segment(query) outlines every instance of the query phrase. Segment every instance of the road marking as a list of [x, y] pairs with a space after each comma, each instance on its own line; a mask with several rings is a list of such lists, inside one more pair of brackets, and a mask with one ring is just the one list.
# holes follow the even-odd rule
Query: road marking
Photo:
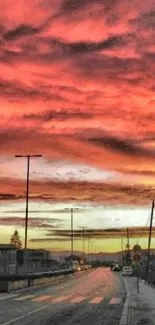
[[121, 300], [120, 298], [112, 298], [109, 303], [110, 304], [120, 304]]
[[12, 300], [18, 301], [22, 301], [33, 298], [36, 296], [34, 295], [27, 295], [25, 296], [19, 297]]
[[52, 303], [58, 303], [68, 299], [70, 296], [71, 295], [67, 296], [64, 296], [58, 297], [54, 299], [52, 299]]
[[48, 305], [44, 306], [43, 306], [39, 308], [27, 313], [26, 315], [20, 316], [9, 321], [5, 322], [2, 324], [0, 325], [10, 325], [17, 322], [18, 321], [28, 317], [29, 316], [42, 310], [50, 306]]
[[4, 300], [15, 297], [20, 296], [17, 294], [3, 294], [5, 295], [0, 295], [0, 300]]
[[64, 290], [64, 286], [63, 286], [56, 288], [56, 291], [60, 290]]
[[79, 296], [70, 301], [70, 303], [79, 303], [87, 298], [85, 297]]
[[40, 296], [33, 299], [31, 300], [33, 301], [40, 302], [52, 299], [52, 297], [48, 295], [43, 295], [45, 296]]
[[89, 303], [96, 304], [97, 304], [104, 300], [104, 297], [96, 297], [92, 299]]

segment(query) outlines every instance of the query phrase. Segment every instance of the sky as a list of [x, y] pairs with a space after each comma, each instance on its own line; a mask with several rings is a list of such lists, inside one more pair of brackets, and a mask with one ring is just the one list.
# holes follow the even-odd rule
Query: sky
[[[140, 228], [148, 226], [152, 202], [155, 192], [155, 48], [154, 38], [155, 18], [155, 0], [142, 1], [134, 0], [77, 0], [0, 0], [0, 9], [0, 124], [0, 233], [1, 243], [9, 242], [11, 235], [17, 228], [24, 243], [25, 194], [26, 188], [26, 158], [15, 158], [15, 155], [40, 154], [41, 158], [32, 158], [30, 162], [30, 190], [28, 247], [52, 249], [70, 249], [70, 209], [74, 208], [74, 228], [78, 230], [85, 227], [93, 230], [97, 251], [111, 251], [120, 250], [121, 229], [118, 238], [113, 231], [108, 239], [104, 232], [96, 238], [98, 229], [116, 229], [140, 227], [131, 239], [131, 246], [138, 241], [144, 248], [147, 244], [146, 233]], [[77, 237], [75, 241], [75, 249], [82, 250], [82, 239]], [[63, 237], [59, 230], [64, 230]]]

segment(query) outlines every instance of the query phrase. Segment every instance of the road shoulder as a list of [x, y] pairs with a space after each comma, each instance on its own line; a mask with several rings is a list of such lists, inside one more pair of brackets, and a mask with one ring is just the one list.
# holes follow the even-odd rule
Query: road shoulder
[[141, 324], [146, 325], [151, 325], [155, 324], [154, 319], [155, 321], [155, 298], [154, 300], [155, 294], [155, 288], [153, 288], [149, 286], [142, 280], [140, 281], [139, 292], [138, 294], [137, 289], [137, 284], [136, 286], [137, 281], [136, 277], [132, 278], [126, 278], [125, 280], [127, 284], [130, 294], [130, 299], [128, 311], [128, 318], [127, 325], [137, 325]]

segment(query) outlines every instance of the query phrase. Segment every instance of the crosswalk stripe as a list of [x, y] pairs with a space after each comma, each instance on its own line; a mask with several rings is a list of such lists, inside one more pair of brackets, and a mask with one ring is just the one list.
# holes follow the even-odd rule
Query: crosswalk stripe
[[80, 296], [77, 297], [70, 301], [70, 303], [79, 303], [86, 299], [86, 297]]
[[120, 304], [121, 299], [119, 298], [115, 298], [115, 297], [111, 299], [109, 303], [110, 304]]
[[92, 299], [89, 303], [96, 304], [97, 304], [104, 300], [104, 297], [96, 297]]
[[0, 300], [4, 300], [15, 297], [20, 296], [17, 294], [2, 294], [4, 295], [0, 295]]
[[52, 297], [48, 295], [43, 295], [45, 296], [40, 296], [33, 299], [31, 300], [33, 301], [40, 302], [52, 299]]
[[[38, 297], [35, 295], [31, 295], [19, 296], [19, 294], [1, 294], [0, 297], [0, 301], [5, 300], [10, 298], [11, 299], [15, 301], [22, 301], [30, 299], [31, 301], [40, 302], [47, 301], [51, 301], [51, 303], [59, 303], [63, 302], [72, 297], [72, 300], [69, 301], [69, 303], [79, 303], [83, 301], [89, 297], [79, 296], [78, 296], [74, 298], [73, 297], [72, 295], [62, 296], [57, 297], [53, 298], [49, 295], [43, 295]], [[102, 302], [103, 300], [107, 298], [108, 297], [100, 296], [96, 296], [89, 301], [90, 304], [98, 304]], [[110, 305], [120, 304], [121, 300], [121, 298], [113, 297], [109, 302]]]
[[33, 298], [36, 296], [34, 295], [28, 295], [24, 296], [21, 296], [17, 298], [16, 298], [12, 300], [18, 301], [22, 301]]
[[67, 296], [64, 296], [58, 297], [54, 299], [53, 298], [51, 302], [54, 303], [58, 303], [68, 299], [70, 296], [71, 295]]

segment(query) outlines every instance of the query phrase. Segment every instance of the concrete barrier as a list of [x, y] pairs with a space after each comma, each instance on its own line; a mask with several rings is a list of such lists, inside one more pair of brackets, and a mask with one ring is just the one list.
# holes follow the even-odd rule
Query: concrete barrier
[[0, 280], [0, 292], [9, 292], [15, 290], [33, 287], [42, 285], [46, 284], [50, 283], [49, 284], [53, 283], [57, 281], [60, 281], [71, 276], [74, 273], [70, 270], [62, 270], [60, 271], [50, 272], [38, 273], [34, 274], [30, 274], [25, 276], [27, 278], [20, 280], [22, 279], [17, 280], [13, 279], [8, 280], [7, 281], [5, 277], [3, 281], [2, 277]]
[[28, 284], [29, 287], [38, 286], [43, 284], [47, 284], [49, 283], [49, 284], [54, 282], [62, 280], [71, 276], [73, 274], [64, 274], [66, 275], [61, 275], [49, 277], [44, 277], [37, 279], [29, 279], [29, 283]]
[[0, 292], [9, 292], [9, 281], [0, 281]]
[[48, 278], [46, 277], [44, 278], [45, 277], [38, 279], [29, 279], [28, 287], [29, 285], [29, 287], [38, 286], [42, 284], [51, 283], [56, 281], [56, 277], [52, 277]]
[[8, 291], [19, 290], [17, 289], [27, 288], [28, 286], [28, 280], [26, 279], [27, 280], [22, 280], [10, 282], [9, 280], [8, 285]]

